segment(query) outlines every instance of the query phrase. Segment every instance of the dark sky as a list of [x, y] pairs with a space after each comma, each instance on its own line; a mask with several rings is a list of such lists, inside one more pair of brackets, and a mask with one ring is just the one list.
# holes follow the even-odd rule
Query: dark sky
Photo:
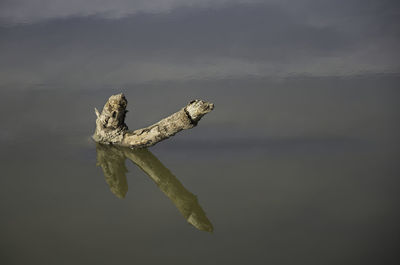
[[398, 73], [400, 69], [400, 58], [398, 50], [400, 37], [400, 1], [341, 0], [251, 1], [148, 0], [138, 1], [58, 1], [48, 0], [36, 1], [24, 0], [18, 1], [2, 0], [0, 6], [0, 87], [28, 88], [39, 85], [89, 86], [106, 85], [112, 86], [160, 81], [168, 81], [254, 77], [321, 76], [345, 76], [390, 73]]

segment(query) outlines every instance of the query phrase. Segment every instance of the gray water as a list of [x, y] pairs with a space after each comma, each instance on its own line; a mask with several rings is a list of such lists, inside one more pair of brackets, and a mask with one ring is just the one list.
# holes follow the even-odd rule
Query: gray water
[[[147, 0], [155, 5], [114, 1], [112, 7], [88, 0], [78, 5], [73, 1], [41, 1], [41, 5], [30, 5], [30, 1], [2, 1], [0, 8], [0, 214], [0, 264], [42, 265], [67, 264], [316, 264], [399, 264], [398, 250], [400, 230], [399, 198], [400, 154], [400, 96], [398, 6], [397, 1], [264, 1], [249, 1], [209, 3]], [[215, 109], [204, 117], [195, 128], [184, 131], [146, 150], [134, 151], [96, 145], [91, 139], [95, 126], [94, 107], [101, 109], [110, 95], [123, 92], [128, 100], [126, 123], [131, 130], [145, 127], [177, 111], [193, 99], [202, 99], [215, 103]]]
[[[175, 88], [155, 87], [138, 88], [134, 87], [118, 90], [61, 90], [3, 91], [0, 104], [3, 124], [0, 150], [2, 169], [0, 201], [1, 255], [4, 264], [119, 264], [126, 263], [149, 264], [298, 264], [378, 263], [394, 261], [398, 239], [399, 114], [398, 103], [400, 94], [396, 88], [399, 77], [385, 77], [325, 80], [247, 81], [246, 94], [242, 93], [243, 82], [232, 82], [224, 88], [220, 83], [178, 84]], [[192, 98], [202, 98], [215, 103], [216, 109], [204, 117], [196, 128], [180, 133], [148, 150], [171, 172], [187, 191], [197, 196], [198, 202], [213, 227], [214, 232], [201, 231], [187, 221], [173, 201], [142, 170], [129, 160], [125, 161], [128, 190], [123, 200], [111, 191], [101, 167], [97, 165], [96, 144], [89, 139], [94, 129], [95, 116], [93, 108], [102, 106], [110, 94], [123, 91], [129, 101], [127, 123], [132, 129], [143, 127], [177, 110]]]

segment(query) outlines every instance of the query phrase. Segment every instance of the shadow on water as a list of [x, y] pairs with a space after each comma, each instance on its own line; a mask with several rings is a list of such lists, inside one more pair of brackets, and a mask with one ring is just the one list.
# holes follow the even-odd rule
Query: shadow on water
[[126, 174], [128, 171], [125, 165], [125, 159], [129, 159], [140, 168], [156, 183], [159, 188], [174, 204], [188, 222], [199, 230], [213, 232], [213, 226], [207, 217], [204, 211], [198, 202], [197, 197], [185, 188], [182, 184], [151, 152], [146, 149], [134, 149], [119, 147], [108, 145], [96, 144], [97, 158], [97, 165], [102, 168], [105, 178], [113, 194], [120, 198], [124, 198], [128, 190]]

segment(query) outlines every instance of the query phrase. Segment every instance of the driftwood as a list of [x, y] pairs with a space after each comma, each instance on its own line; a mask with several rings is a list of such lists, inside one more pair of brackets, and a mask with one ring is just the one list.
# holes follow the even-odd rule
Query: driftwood
[[106, 103], [101, 113], [95, 108], [95, 112], [97, 116], [95, 133], [92, 137], [97, 143], [110, 144], [134, 148], [142, 148], [149, 147], [178, 133], [179, 131], [195, 127], [201, 118], [213, 109], [214, 104], [200, 100], [193, 100], [186, 106], [179, 111], [160, 121], [146, 128], [130, 131], [125, 123], [125, 116], [127, 112], [127, 100], [123, 94], [117, 94], [110, 97]]
[[97, 154], [97, 165], [102, 168], [106, 181], [110, 188], [111, 192], [119, 198], [124, 198], [128, 190], [128, 185], [126, 177], [127, 169], [125, 165], [125, 159], [130, 160], [142, 169], [154, 182], [159, 188], [173, 203], [187, 221], [189, 223], [201, 231], [213, 232], [213, 227], [199, 203], [196, 196], [186, 189], [178, 179], [146, 148], [140, 149], [134, 149], [109, 145], [97, 144], [96, 148]]

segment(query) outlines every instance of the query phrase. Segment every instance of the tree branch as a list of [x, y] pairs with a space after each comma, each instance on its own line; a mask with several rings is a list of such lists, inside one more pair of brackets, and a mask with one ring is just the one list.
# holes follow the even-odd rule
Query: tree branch
[[179, 111], [148, 127], [132, 131], [128, 130], [128, 126], [125, 124], [125, 120], [127, 101], [123, 94], [118, 94], [110, 97], [106, 103], [101, 113], [95, 108], [95, 112], [97, 117], [96, 122], [96, 129], [92, 138], [97, 142], [105, 144], [111, 144], [134, 148], [143, 148], [151, 146], [174, 135], [182, 130], [189, 129], [195, 127], [200, 119], [214, 108], [214, 104], [200, 100], [193, 100], [186, 106]]

